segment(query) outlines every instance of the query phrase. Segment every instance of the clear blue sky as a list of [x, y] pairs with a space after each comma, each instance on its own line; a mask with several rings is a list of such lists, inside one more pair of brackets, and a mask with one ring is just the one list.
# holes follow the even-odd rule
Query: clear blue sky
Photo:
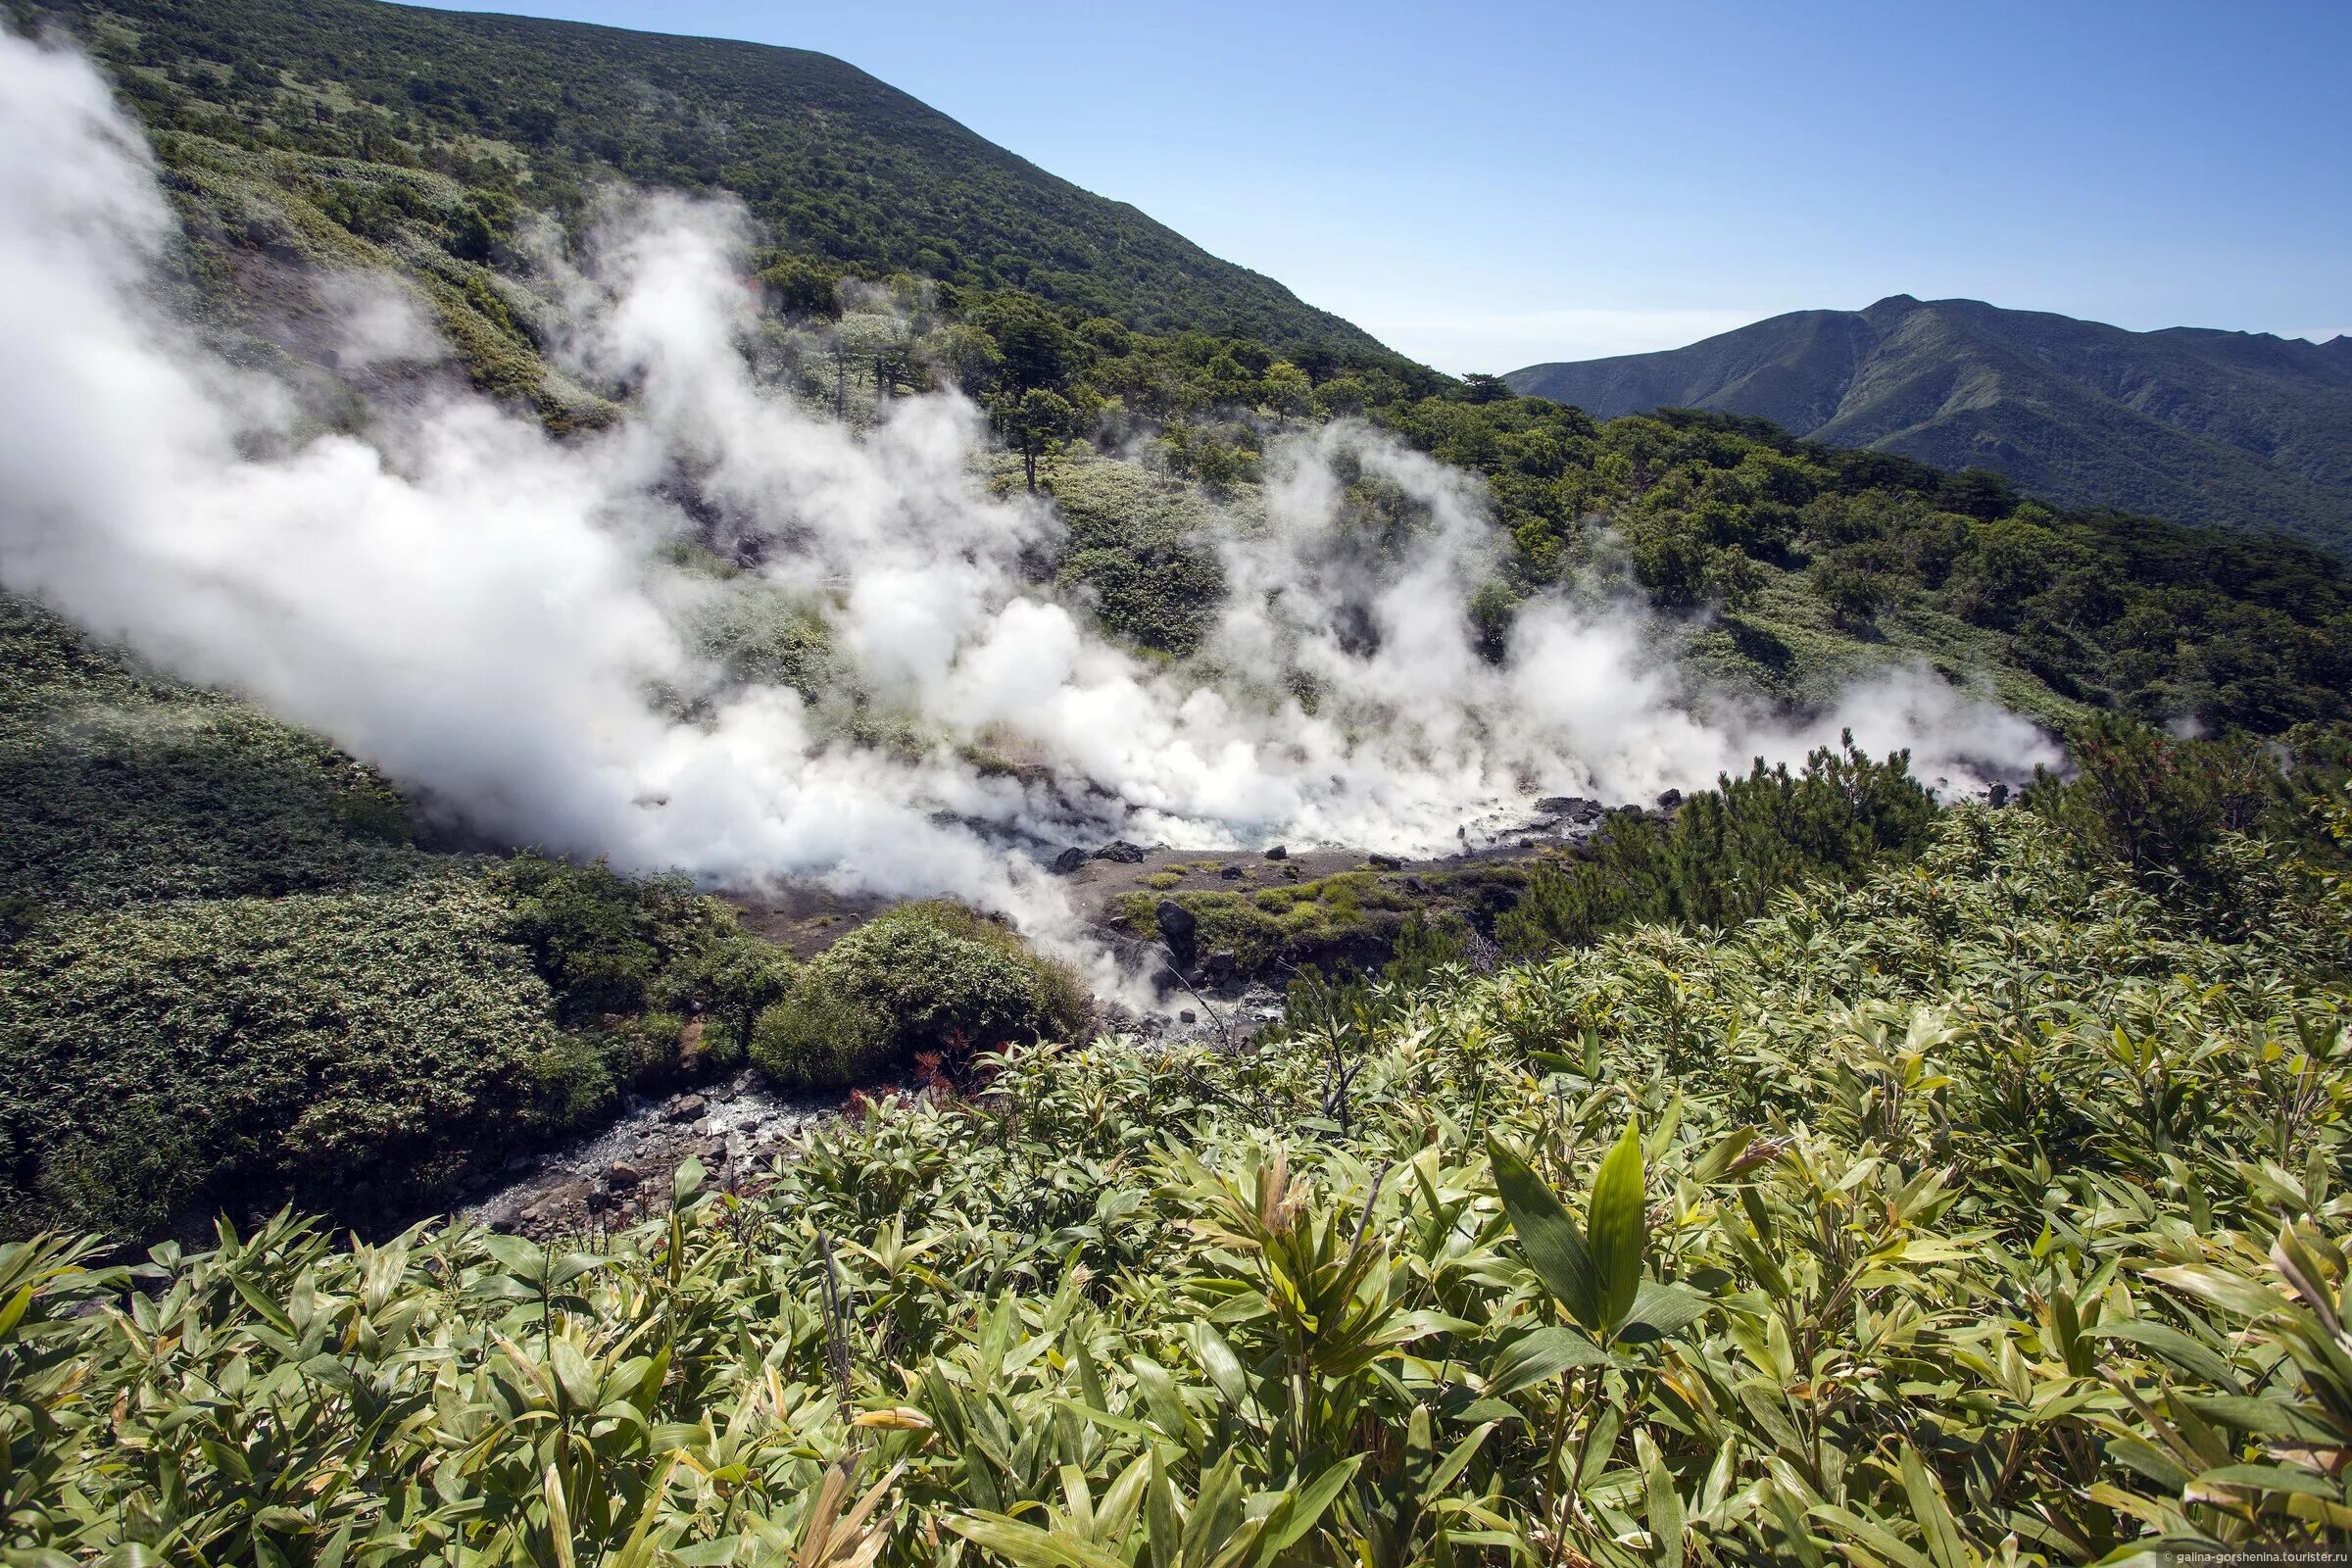
[[1909, 3], [1287, 5], [955, 4], [893, 0], [815, 6], [732, 0], [506, 0], [462, 6], [817, 48], [858, 65], [1059, 175], [1141, 208], [1217, 254], [1270, 274], [1412, 355], [1453, 371], [1668, 347], [1788, 309], [1859, 307], [1889, 293], [1973, 297], [2144, 328], [2185, 323], [2323, 338], [2352, 328], [2352, 0], [1926, 5]]

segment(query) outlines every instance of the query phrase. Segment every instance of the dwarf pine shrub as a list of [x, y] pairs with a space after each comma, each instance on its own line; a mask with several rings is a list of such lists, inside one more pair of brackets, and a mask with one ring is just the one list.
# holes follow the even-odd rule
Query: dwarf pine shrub
[[753, 1029], [750, 1057], [771, 1081], [793, 1088], [869, 1082], [885, 1068], [919, 1052], [937, 1051], [961, 1056], [1005, 1045], [1067, 1037], [1085, 1014], [1084, 993], [1069, 969], [1038, 955], [1008, 929], [956, 905], [932, 903], [900, 907], [842, 939], [806, 967], [790, 993], [762, 1011]]

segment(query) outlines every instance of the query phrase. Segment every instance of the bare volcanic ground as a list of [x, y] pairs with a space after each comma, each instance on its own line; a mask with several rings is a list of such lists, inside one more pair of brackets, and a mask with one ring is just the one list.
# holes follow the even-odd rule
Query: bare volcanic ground
[[[1611, 814], [1596, 801], [1558, 796], [1539, 803], [1538, 814], [1490, 827], [1454, 856], [1411, 859], [1347, 848], [1275, 846], [1259, 852], [1198, 852], [1117, 843], [1063, 852], [1053, 867], [1065, 878], [1075, 906], [1115, 944], [1173, 972], [1161, 976], [1161, 993], [1230, 995], [1254, 983], [1286, 984], [1289, 974], [1310, 967], [1372, 970], [1384, 963], [1413, 919], [1453, 921], [1475, 945], [1492, 938], [1495, 917], [1516, 902], [1531, 867], [1567, 855], [1604, 829]], [[1661, 797], [1659, 810], [1673, 810], [1682, 797]]]

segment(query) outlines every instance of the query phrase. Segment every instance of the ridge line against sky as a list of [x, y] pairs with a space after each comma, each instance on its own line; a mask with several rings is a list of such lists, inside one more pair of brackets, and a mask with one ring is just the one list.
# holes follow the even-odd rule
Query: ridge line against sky
[[2324, 339], [2351, 329], [2352, 100], [2329, 76], [2352, 47], [2352, 6], [2286, 3], [1889, 8], [1840, 0], [1788, 13], [1725, 4], [1291, 7], [1205, 3], [1171, 12], [1047, 4], [979, 8], [911, 0], [825, 8], [737, 0], [444, 0], [443, 9], [505, 13], [787, 45], [841, 57], [1062, 178], [1139, 209], [1219, 256], [1266, 274], [1413, 356], [1454, 372], [1674, 348], [1790, 310], [1858, 309], [1888, 294], [1973, 298], [2143, 330], [2182, 324]]

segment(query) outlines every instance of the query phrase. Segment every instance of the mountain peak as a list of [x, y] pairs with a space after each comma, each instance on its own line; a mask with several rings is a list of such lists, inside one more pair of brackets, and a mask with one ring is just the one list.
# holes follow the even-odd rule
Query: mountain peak
[[[2175, 328], [2148, 333], [1961, 299], [1929, 302], [1898, 292], [1856, 312], [1792, 312], [1671, 352], [1529, 367], [1504, 377], [1517, 392], [1576, 405], [1601, 419], [1667, 407], [1693, 407], [1761, 417], [1826, 443], [1874, 447], [1951, 467], [1990, 466], [2059, 504], [2105, 507], [2209, 524], [2277, 529], [2339, 549], [2352, 548], [2352, 364], [2346, 349], [2262, 335]], [[1963, 331], [1895, 331], [1921, 311], [1961, 318]]]

